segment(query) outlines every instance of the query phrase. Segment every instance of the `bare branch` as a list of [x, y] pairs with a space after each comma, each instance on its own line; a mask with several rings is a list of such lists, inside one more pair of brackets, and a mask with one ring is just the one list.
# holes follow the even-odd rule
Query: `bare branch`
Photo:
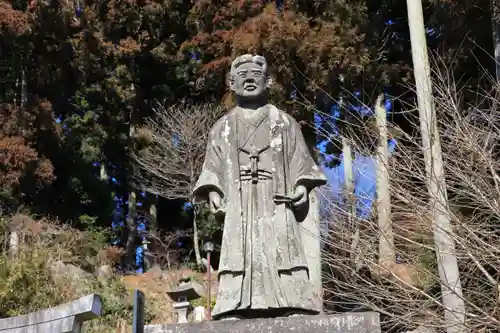
[[[390, 156], [387, 166], [390, 184], [392, 223], [397, 263], [388, 267], [380, 264], [377, 250], [381, 235], [377, 222], [377, 213], [365, 220], [357, 216], [361, 238], [356, 255], [361, 258], [363, 269], [359, 269], [352, 260], [349, 233], [345, 226], [351, 214], [348, 208], [329, 194], [333, 192], [326, 190], [323, 202], [329, 233], [324, 237], [325, 247], [323, 257], [326, 268], [323, 279], [325, 286], [325, 298], [329, 308], [337, 311], [362, 309], [380, 311], [385, 331], [404, 332], [418, 328], [433, 329], [437, 332], [446, 326], [440, 281], [435, 253], [422, 146], [418, 133], [405, 133], [392, 123], [391, 134], [398, 137], [398, 149]], [[500, 326], [500, 180], [500, 146], [500, 125], [498, 109], [498, 84], [489, 92], [480, 91], [474, 105], [464, 106], [462, 92], [456, 85], [450, 72], [442, 71], [436, 73], [433, 88], [442, 147], [447, 190], [450, 204], [441, 212], [450, 218], [453, 229], [445, 232], [454, 240], [463, 287], [463, 295], [458, 295], [464, 300], [466, 307], [466, 327], [472, 332], [496, 332]], [[352, 135], [351, 145], [358, 155], [373, 156], [371, 144], [359, 137], [359, 133], [373, 133], [372, 123], [367, 123], [363, 130], [357, 122]], [[418, 132], [418, 116], [406, 111], [408, 120]]]
[[134, 153], [133, 157], [138, 167], [135, 173], [135, 181], [142, 189], [169, 199], [188, 199], [201, 170], [203, 162], [210, 129], [226, 110], [222, 107], [213, 104], [193, 105], [177, 105], [167, 108], [157, 104], [154, 110], [154, 116], [146, 120], [145, 126], [139, 129], [137, 135], [150, 143], [147, 147]]

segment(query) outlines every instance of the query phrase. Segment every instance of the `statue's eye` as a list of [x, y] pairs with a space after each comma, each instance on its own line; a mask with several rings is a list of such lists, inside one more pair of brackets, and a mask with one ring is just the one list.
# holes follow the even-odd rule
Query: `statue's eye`
[[262, 76], [262, 72], [260, 71], [253, 71], [252, 73], [256, 76]]

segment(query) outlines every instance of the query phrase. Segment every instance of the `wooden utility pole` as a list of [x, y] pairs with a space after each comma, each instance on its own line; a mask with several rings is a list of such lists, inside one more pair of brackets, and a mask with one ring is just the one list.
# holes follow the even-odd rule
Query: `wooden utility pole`
[[432, 87], [428, 57], [425, 29], [423, 19], [422, 0], [407, 0], [408, 19], [410, 31], [412, 52], [420, 121], [429, 196], [429, 212], [432, 223], [437, 261], [439, 275], [441, 283], [442, 295], [442, 300], [447, 328], [447, 333], [465, 332], [465, 309], [454, 241], [452, 237], [453, 232], [448, 211], [448, 203], [441, 148], [432, 93]]
[[382, 93], [377, 99], [375, 107], [376, 118], [379, 135], [377, 154], [376, 160], [377, 162], [376, 181], [377, 207], [378, 223], [380, 235], [379, 240], [379, 265], [381, 269], [381, 273], [385, 275], [385, 269], [389, 270], [395, 264], [396, 260], [393, 229], [392, 230], [391, 207], [391, 201], [389, 187], [390, 186], [388, 168], [389, 155], [388, 148], [387, 119], [387, 111], [383, 104], [384, 95]]

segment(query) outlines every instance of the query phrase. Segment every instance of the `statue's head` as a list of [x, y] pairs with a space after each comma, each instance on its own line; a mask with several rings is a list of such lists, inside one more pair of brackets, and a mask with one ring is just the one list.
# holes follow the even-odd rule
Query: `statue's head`
[[234, 92], [236, 96], [248, 100], [260, 99], [267, 96], [267, 91], [271, 84], [271, 79], [267, 72], [268, 68], [266, 60], [263, 56], [247, 54], [237, 57], [232, 63], [230, 73], [229, 84], [230, 90]]

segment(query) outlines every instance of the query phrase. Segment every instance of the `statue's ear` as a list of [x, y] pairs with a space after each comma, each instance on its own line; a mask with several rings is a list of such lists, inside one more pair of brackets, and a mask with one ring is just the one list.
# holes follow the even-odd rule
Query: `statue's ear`
[[274, 81], [273, 77], [269, 75], [266, 80], [266, 85], [268, 89], [271, 88], [274, 83]]
[[231, 91], [235, 92], [235, 87], [234, 80], [231, 74], [229, 72], [227, 80], [228, 83], [227, 83], [230, 90]]

